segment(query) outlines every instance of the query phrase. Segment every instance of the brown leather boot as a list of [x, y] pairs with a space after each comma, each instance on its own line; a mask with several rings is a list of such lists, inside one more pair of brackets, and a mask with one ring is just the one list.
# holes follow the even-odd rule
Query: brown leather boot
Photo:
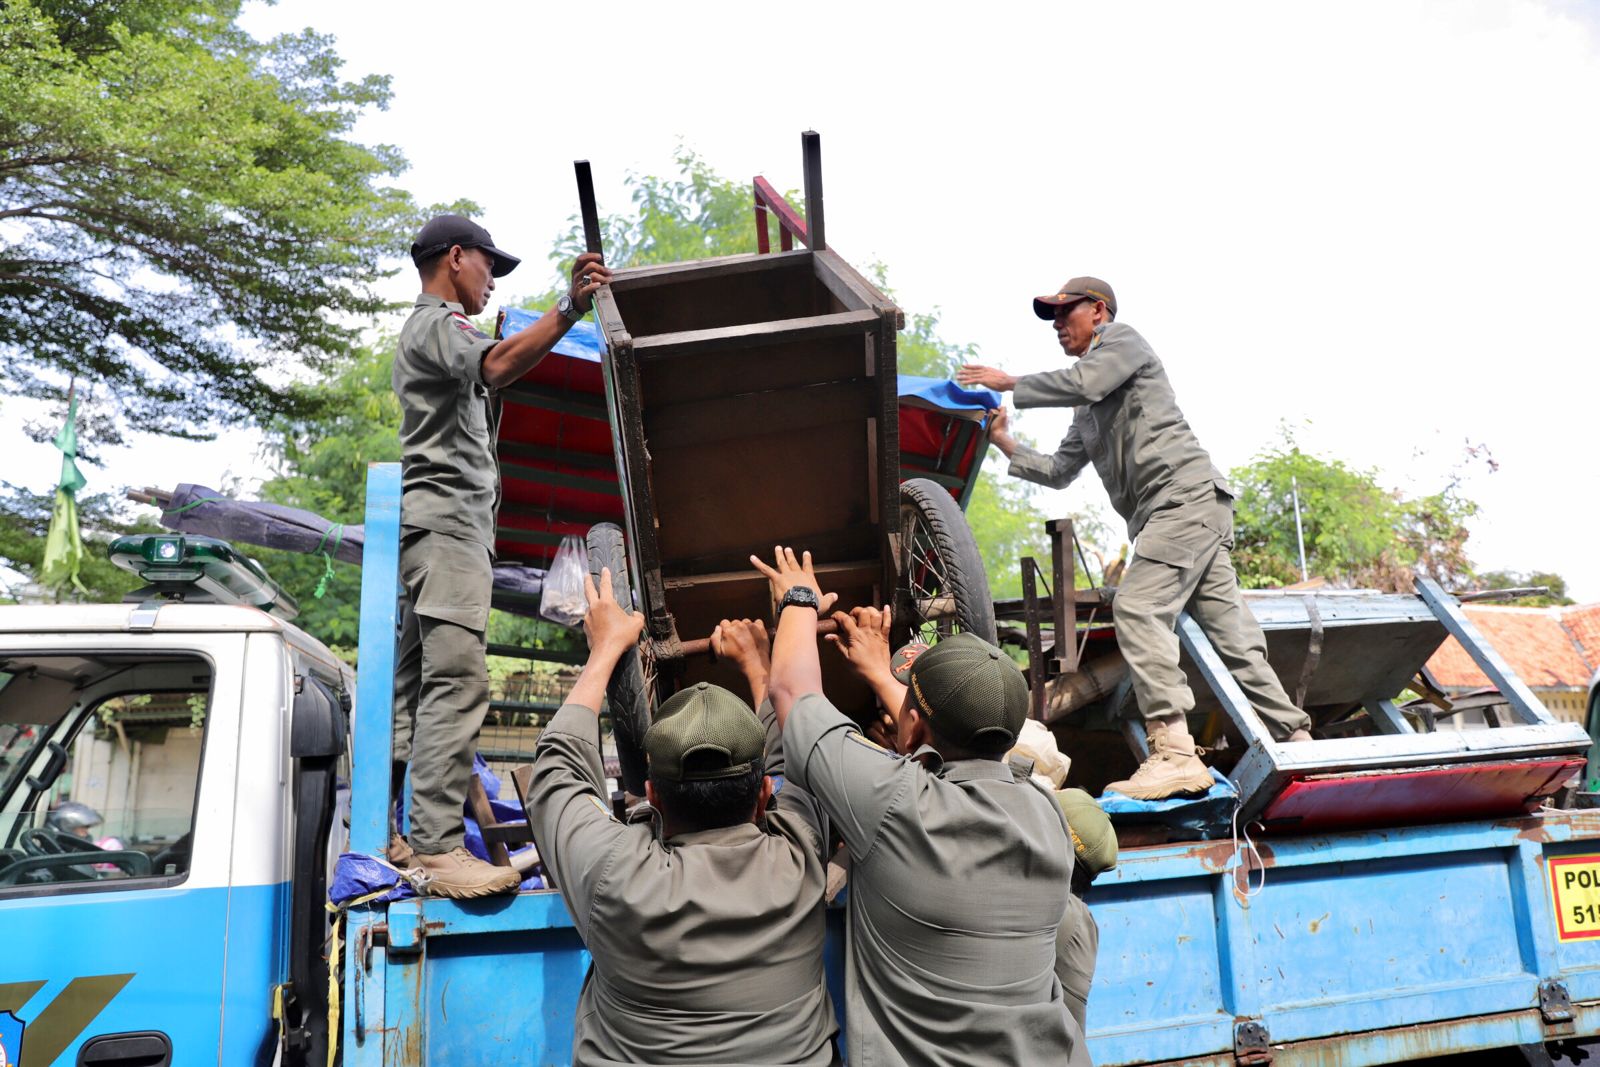
[[414, 866], [422, 871], [421, 891], [433, 895], [461, 899], [469, 899], [498, 894], [516, 892], [522, 879], [515, 868], [496, 866], [473, 856], [462, 846], [441, 854], [415, 853]]
[[1199, 759], [1193, 738], [1188, 733], [1167, 729], [1152, 729], [1149, 734], [1151, 753], [1130, 779], [1108, 784], [1104, 790], [1143, 800], [1160, 800], [1179, 795], [1196, 795], [1205, 793], [1215, 783], [1211, 773]]

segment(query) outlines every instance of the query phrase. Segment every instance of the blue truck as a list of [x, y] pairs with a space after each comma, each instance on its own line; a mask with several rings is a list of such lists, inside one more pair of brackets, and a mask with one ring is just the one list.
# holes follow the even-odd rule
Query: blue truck
[[[473, 903], [419, 897], [328, 911], [326, 887], [340, 852], [378, 854], [388, 835], [389, 738], [399, 525], [398, 468], [377, 464], [369, 475], [359, 680], [325, 647], [270, 611], [276, 598], [195, 537], [152, 535], [139, 551], [165, 564], [167, 598], [126, 604], [0, 607], [0, 945], [0, 1061], [9, 1064], [343, 1064], [382, 1066], [568, 1063], [574, 1007], [589, 960], [557, 893], [547, 890]], [[1539, 1062], [1551, 1047], [1600, 1034], [1600, 812], [1547, 808], [1508, 817], [1126, 846], [1117, 867], [1088, 891], [1102, 940], [1089, 1013], [1089, 1046], [1096, 1064], [1378, 1064], [1475, 1049], [1507, 1049], [1508, 1062]], [[85, 837], [51, 825], [50, 806], [65, 790], [106, 818]], [[213, 598], [181, 591], [209, 581]], [[840, 937], [829, 946], [836, 977]]]

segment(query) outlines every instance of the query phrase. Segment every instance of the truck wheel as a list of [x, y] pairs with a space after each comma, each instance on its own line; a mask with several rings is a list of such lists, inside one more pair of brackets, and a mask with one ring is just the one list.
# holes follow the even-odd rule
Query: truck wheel
[[[608, 682], [607, 695], [617, 747], [623, 787], [629, 793], [642, 798], [646, 774], [646, 761], [643, 749], [644, 734], [651, 722], [650, 699], [641, 666], [638, 649], [629, 650], [618, 663]], [[616, 524], [602, 523], [591, 527], [586, 538], [590, 573], [598, 583], [602, 568], [610, 568], [614, 596], [628, 614], [635, 613], [630, 589], [623, 531]]]
[[909, 479], [900, 485], [901, 545], [897, 609], [905, 614], [911, 637], [931, 642], [958, 632], [969, 632], [991, 643], [996, 643], [996, 627], [993, 603], [982, 558], [964, 515], [949, 491], [927, 479]]

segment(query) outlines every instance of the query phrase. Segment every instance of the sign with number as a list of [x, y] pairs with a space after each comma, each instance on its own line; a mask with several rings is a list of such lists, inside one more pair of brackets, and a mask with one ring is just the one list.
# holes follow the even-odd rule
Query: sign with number
[[1600, 855], [1591, 854], [1551, 858], [1547, 866], [1557, 924], [1558, 940], [1564, 942], [1600, 938]]

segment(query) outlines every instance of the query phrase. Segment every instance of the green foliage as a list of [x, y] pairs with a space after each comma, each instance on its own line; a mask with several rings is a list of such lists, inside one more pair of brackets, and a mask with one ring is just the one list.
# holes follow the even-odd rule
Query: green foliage
[[350, 351], [356, 322], [386, 309], [372, 284], [385, 273], [376, 266], [402, 248], [422, 215], [405, 192], [384, 184], [405, 167], [396, 148], [359, 145], [346, 138], [359, 115], [390, 98], [386, 77], [341, 80], [332, 39], [307, 31], [258, 43], [234, 24], [239, 4], [222, 0], [10, 0], [0, 5], [0, 222], [0, 395], [59, 398], [74, 377], [87, 400], [84, 437], [103, 446], [119, 443], [129, 430], [205, 439], [215, 427], [301, 410], [281, 371], [298, 365], [316, 368]]
[[1467, 521], [1476, 513], [1477, 506], [1460, 495], [1454, 482], [1436, 494], [1414, 498], [1381, 487], [1376, 471], [1351, 468], [1342, 461], [1302, 452], [1288, 428], [1281, 428], [1279, 440], [1230, 474], [1238, 493], [1234, 561], [1245, 588], [1272, 588], [1301, 581], [1293, 500], [1294, 488], [1298, 486], [1308, 572], [1338, 585], [1410, 592], [1414, 570], [1454, 588], [1470, 578], [1471, 566], [1465, 550]]
[[[84, 554], [79, 576], [88, 594], [75, 594], [69, 585], [57, 595], [68, 600], [94, 602], [116, 602], [142, 584], [132, 575], [110, 563], [107, 552], [110, 542], [121, 535], [158, 530], [152, 522], [134, 518], [128, 502], [115, 493], [80, 495], [77, 499]], [[0, 481], [0, 563], [32, 579], [39, 575], [55, 490], [38, 494]], [[9, 595], [14, 600], [21, 590], [12, 588]]]

